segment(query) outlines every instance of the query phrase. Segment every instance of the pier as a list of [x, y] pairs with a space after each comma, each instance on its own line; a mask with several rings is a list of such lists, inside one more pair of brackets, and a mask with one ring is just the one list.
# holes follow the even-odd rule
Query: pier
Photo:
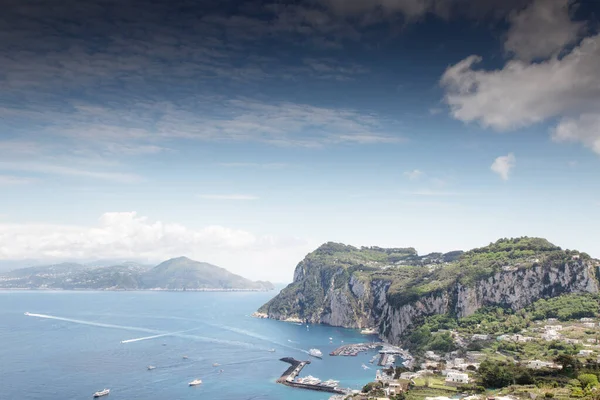
[[328, 386], [320, 384], [311, 384], [296, 382], [295, 379], [306, 365], [311, 363], [308, 361], [299, 361], [290, 357], [286, 357], [279, 360], [291, 364], [291, 365], [277, 380], [277, 382], [287, 386], [303, 389], [319, 391], [340, 394], [347, 394], [347, 390], [336, 387]]
[[330, 354], [330, 356], [357, 356], [357, 354], [382, 347], [386, 344], [382, 342], [371, 342], [369, 343], [349, 344], [340, 347], [334, 350]]

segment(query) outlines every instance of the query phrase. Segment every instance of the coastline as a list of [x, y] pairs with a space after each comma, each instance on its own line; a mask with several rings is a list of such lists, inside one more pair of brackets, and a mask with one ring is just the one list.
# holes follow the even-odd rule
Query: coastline
[[275, 289], [223, 289], [216, 288], [194, 289], [163, 289], [159, 288], [147, 289], [127, 289], [105, 288], [75, 288], [71, 289], [57, 288], [29, 288], [25, 287], [21, 288], [4, 288], [0, 287], [0, 291], [55, 291], [74, 292], [87, 291], [100, 292], [104, 291], [115, 292], [269, 292]]

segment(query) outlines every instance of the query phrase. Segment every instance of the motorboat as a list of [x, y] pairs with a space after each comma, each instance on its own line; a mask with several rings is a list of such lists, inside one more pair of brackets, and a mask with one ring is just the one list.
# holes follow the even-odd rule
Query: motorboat
[[309, 355], [316, 358], [322, 358], [323, 354], [322, 353], [319, 349], [314, 348], [309, 350]]
[[156, 366], [149, 365], [147, 368], [149, 370], [157, 369], [156, 368]]
[[213, 363], [212, 365], [213, 367], [217, 367], [221, 365], [218, 363]]
[[187, 385], [192, 386], [197, 386], [202, 384], [202, 380], [198, 379], [196, 379], [192, 381]]
[[95, 392], [93, 395], [94, 398], [97, 398], [109, 395], [110, 391], [110, 389], [104, 389], [101, 391]]
[[188, 359], [188, 356], [185, 355], [181, 358], [185, 359]]
[[273, 348], [271, 349], [267, 350], [270, 352], [275, 352], [275, 349]]

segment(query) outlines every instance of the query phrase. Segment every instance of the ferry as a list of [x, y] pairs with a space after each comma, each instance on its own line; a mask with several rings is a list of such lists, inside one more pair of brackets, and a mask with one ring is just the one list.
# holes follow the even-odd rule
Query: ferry
[[156, 366], [149, 365], [147, 368], [149, 370], [157, 369], [156, 368]]
[[97, 398], [109, 395], [110, 391], [109, 389], [104, 389], [104, 390], [96, 392], [93, 395], [94, 398]]
[[314, 348], [309, 350], [309, 355], [313, 357], [321, 359], [323, 355], [321, 351], [318, 349]]
[[202, 384], [202, 380], [198, 379], [192, 381], [187, 385], [192, 386], [197, 386]]

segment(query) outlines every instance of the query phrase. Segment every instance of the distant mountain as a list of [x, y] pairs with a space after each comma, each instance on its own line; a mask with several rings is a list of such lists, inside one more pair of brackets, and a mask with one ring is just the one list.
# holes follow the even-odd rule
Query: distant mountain
[[195, 261], [185, 257], [180, 257], [165, 261], [154, 268], [131, 262], [125, 262], [121, 264], [101, 267], [69, 263], [24, 268], [0, 274], [0, 288], [57, 289], [75, 290], [79, 289], [112, 290], [142, 290], [147, 289], [170, 290], [271, 290], [275, 287], [269, 282], [258, 281], [254, 282], [216, 266], [206, 263]]
[[212, 288], [229, 289], [245, 289], [268, 290], [273, 289], [273, 285], [268, 282], [254, 282], [240, 276], [232, 273], [223, 268], [207, 263], [195, 261], [185, 257], [179, 257], [165, 261], [149, 271], [142, 276], [144, 287], [151, 288], [159, 287], [167, 289], [208, 289]]

